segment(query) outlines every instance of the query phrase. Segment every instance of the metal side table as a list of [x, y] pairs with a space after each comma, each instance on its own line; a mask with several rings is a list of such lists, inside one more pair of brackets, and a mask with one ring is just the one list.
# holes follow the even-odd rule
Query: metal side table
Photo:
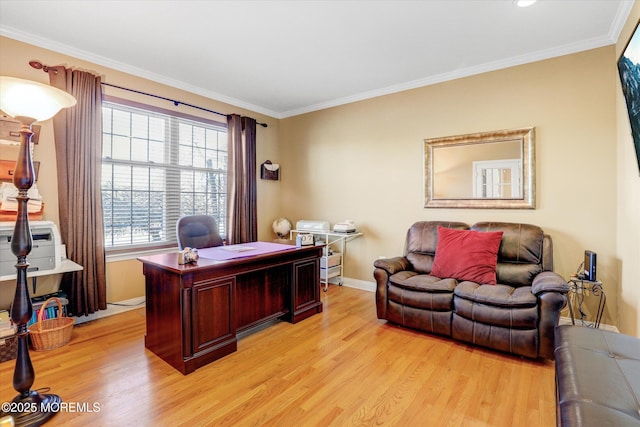
[[[572, 324], [576, 325], [576, 316], [583, 327], [585, 326], [599, 328], [606, 302], [606, 295], [603, 287], [603, 283], [599, 281], [590, 281], [573, 275], [568, 282], [570, 288], [567, 295], [569, 308]], [[584, 319], [588, 316], [583, 309], [583, 304], [587, 292], [591, 297], [598, 298], [598, 302], [595, 321], [590, 323]], [[578, 312], [574, 314], [574, 305]]]

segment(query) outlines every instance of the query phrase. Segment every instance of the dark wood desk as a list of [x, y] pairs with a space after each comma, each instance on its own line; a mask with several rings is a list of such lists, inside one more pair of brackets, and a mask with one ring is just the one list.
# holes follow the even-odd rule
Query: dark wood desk
[[307, 246], [283, 251], [224, 261], [200, 258], [196, 264], [178, 265], [177, 252], [137, 258], [143, 263], [146, 295], [146, 327], [145, 346], [181, 372], [187, 374], [202, 366], [235, 351], [237, 347], [237, 333], [274, 319], [279, 319], [295, 323], [322, 311], [322, 303], [320, 299], [320, 259], [322, 255], [322, 246]]

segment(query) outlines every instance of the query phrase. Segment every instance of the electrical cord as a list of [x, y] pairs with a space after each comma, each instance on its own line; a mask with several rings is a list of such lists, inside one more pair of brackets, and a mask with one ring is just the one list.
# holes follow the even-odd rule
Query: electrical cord
[[[576, 288], [573, 294], [573, 304], [577, 309], [580, 316], [580, 320], [584, 325], [584, 321], [587, 315], [583, 309], [584, 298], [584, 294], [583, 279], [584, 278], [583, 271], [584, 262], [581, 262], [578, 267], [575, 274], [575, 278], [576, 282], [575, 284]], [[580, 284], [578, 285], [577, 281], [580, 281]]]
[[576, 275], [578, 278], [583, 270], [584, 262], [585, 261], [581, 262], [577, 269], [576, 274]]

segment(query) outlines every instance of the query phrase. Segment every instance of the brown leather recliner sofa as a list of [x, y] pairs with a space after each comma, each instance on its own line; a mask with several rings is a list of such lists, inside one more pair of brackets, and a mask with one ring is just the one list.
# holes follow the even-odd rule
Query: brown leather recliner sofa
[[[407, 233], [404, 256], [376, 260], [374, 274], [377, 286], [376, 293], [377, 318], [407, 327], [450, 337], [462, 341], [531, 358], [554, 359], [554, 329], [558, 324], [561, 309], [565, 306], [568, 284], [561, 276], [553, 272], [552, 239], [537, 225], [497, 222], [483, 222], [470, 226], [459, 222], [425, 221], [413, 224]], [[438, 246], [439, 227], [456, 230], [470, 230], [478, 232], [501, 232], [495, 270], [496, 284], [480, 284], [472, 281], [431, 275]]]

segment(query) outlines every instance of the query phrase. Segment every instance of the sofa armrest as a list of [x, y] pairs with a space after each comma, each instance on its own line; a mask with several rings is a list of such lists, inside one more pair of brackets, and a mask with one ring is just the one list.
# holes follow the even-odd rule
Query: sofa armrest
[[374, 261], [374, 265], [376, 268], [380, 268], [386, 271], [390, 276], [400, 271], [409, 270], [411, 269], [411, 265], [406, 257], [395, 257], [393, 258], [386, 258], [378, 259]]
[[562, 308], [566, 305], [567, 300], [565, 293], [553, 292], [544, 292], [538, 297], [539, 311], [539, 322], [538, 326], [539, 340], [539, 357], [553, 360], [555, 347], [555, 329], [558, 325]]
[[568, 284], [559, 274], [549, 271], [544, 271], [536, 276], [533, 281], [531, 291], [538, 298], [539, 312], [539, 357], [553, 360], [554, 356], [554, 331], [559, 322], [560, 313], [566, 304], [566, 294], [569, 290]]
[[532, 293], [538, 297], [543, 293], [548, 292], [557, 292], [565, 294], [569, 291], [569, 284], [558, 274], [551, 271], [545, 271], [538, 274], [533, 280], [531, 289]]
[[380, 319], [387, 319], [388, 289], [388, 282], [390, 276], [400, 271], [406, 270], [411, 268], [411, 264], [406, 257], [396, 257], [392, 258], [374, 260], [375, 271], [374, 269], [374, 277], [376, 281], [376, 299], [377, 317]]

